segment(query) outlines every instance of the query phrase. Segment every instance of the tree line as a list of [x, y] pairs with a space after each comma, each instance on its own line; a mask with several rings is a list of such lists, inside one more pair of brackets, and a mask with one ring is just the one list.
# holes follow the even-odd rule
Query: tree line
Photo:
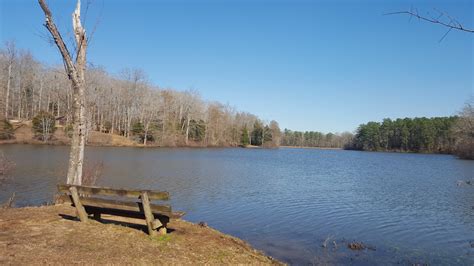
[[[175, 146], [193, 145], [198, 146], [235, 146], [239, 145], [278, 146], [280, 141], [280, 130], [277, 121], [265, 122], [254, 114], [237, 111], [234, 107], [217, 102], [209, 102], [202, 99], [198, 92], [193, 90], [181, 91], [159, 87], [151, 83], [142, 69], [125, 69], [117, 75], [111, 75], [101, 67], [89, 65], [85, 72], [85, 88], [86, 140], [88, 131], [97, 131], [110, 134], [118, 134], [146, 145]], [[50, 67], [36, 60], [30, 51], [16, 48], [14, 42], [7, 42], [0, 50], [1, 113], [4, 120], [31, 120], [40, 114], [39, 121], [48, 121], [43, 119], [49, 113], [67, 130], [72, 130], [73, 112], [73, 88], [63, 67]], [[40, 124], [39, 128], [46, 126]]]
[[282, 132], [281, 143], [282, 146], [311, 147], [332, 148], [342, 148], [349, 142], [350, 142], [353, 136], [350, 132], [345, 132], [340, 134], [330, 133], [325, 134], [325, 133], [314, 131], [294, 131], [287, 129]]
[[[391, 151], [453, 153], [465, 158], [472, 157], [474, 133], [472, 103], [468, 103], [459, 116], [430, 118], [385, 119], [381, 122], [370, 122], [360, 125], [353, 136], [349, 131], [339, 134], [313, 131], [293, 131], [286, 128], [282, 133], [276, 120], [266, 123], [253, 114], [237, 111], [232, 106], [203, 100], [197, 91], [181, 91], [155, 86], [148, 80], [145, 72], [139, 69], [125, 69], [117, 75], [110, 75], [103, 68], [91, 65], [86, 69], [86, 132], [95, 131], [111, 134], [118, 134], [141, 143], [165, 146], [228, 146], [249, 145], [275, 147], [280, 145], [287, 146], [341, 148], [374, 151]], [[8, 124], [8, 119], [23, 120], [33, 120], [41, 123], [33, 125], [40, 139], [49, 139], [48, 134], [53, 133], [55, 129], [49, 127], [56, 122], [63, 125], [68, 134], [72, 129], [73, 92], [67, 75], [62, 67], [51, 67], [43, 64], [36, 60], [30, 51], [18, 49], [13, 42], [7, 42], [0, 50], [1, 117], [0, 126], [2, 130], [0, 138], [14, 138], [12, 126]]]
[[354, 138], [347, 148], [372, 151], [399, 151], [422, 152], [452, 153], [455, 141], [452, 131], [453, 126], [458, 117], [454, 117], [416, 118], [408, 118], [392, 120], [388, 118], [383, 120], [381, 123], [372, 121], [359, 126]]
[[470, 159], [474, 159], [474, 112], [472, 103], [467, 103], [459, 116], [425, 118], [427, 117], [415, 118], [408, 118], [392, 120], [388, 118], [380, 122], [370, 122], [360, 125], [351, 141], [345, 145], [345, 149], [350, 149], [370, 151], [390, 151], [413, 152], [439, 153], [454, 154], [461, 158]]

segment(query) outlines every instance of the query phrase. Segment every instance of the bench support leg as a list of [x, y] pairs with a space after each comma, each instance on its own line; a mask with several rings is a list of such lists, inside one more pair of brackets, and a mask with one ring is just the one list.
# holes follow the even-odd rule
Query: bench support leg
[[153, 229], [158, 229], [158, 233], [161, 235], [166, 235], [167, 231], [166, 227], [159, 219], [155, 219], [153, 222]]
[[149, 235], [152, 236], [156, 236], [156, 232], [153, 228], [154, 218], [154, 216], [151, 210], [150, 205], [149, 197], [147, 192], [142, 192], [141, 195], [141, 199], [144, 212]]
[[158, 229], [158, 233], [161, 235], [166, 235], [167, 233], [167, 228], [166, 227], [162, 227]]
[[101, 221], [101, 213], [97, 212], [93, 213], [93, 216], [94, 220], [99, 221]]
[[80, 220], [83, 222], [87, 222], [88, 221], [88, 217], [86, 212], [85, 209], [80, 201], [77, 189], [77, 188], [73, 186], [71, 187], [70, 188], [70, 192]]

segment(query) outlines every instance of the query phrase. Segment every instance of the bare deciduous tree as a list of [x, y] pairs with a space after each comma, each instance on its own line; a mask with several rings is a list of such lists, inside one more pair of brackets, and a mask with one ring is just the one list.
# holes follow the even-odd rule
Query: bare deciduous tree
[[[237, 146], [241, 144], [241, 132], [245, 129], [252, 138], [253, 124], [259, 118], [252, 114], [237, 111], [231, 106], [203, 100], [197, 92], [192, 90], [182, 91], [161, 88], [150, 83], [146, 78], [146, 74], [139, 70], [126, 70], [117, 76], [109, 74], [101, 67], [89, 66], [85, 73], [85, 99], [84, 103], [86, 116], [85, 130], [86, 142], [96, 137], [101, 138], [92, 140], [98, 143], [102, 141], [112, 144], [112, 139], [121, 140], [102, 134], [119, 135], [138, 141], [144, 145], [175, 146]], [[44, 111], [54, 115], [59, 127], [64, 126], [65, 135], [71, 137], [74, 111], [74, 89], [63, 66], [52, 67], [39, 63], [27, 50], [18, 50], [14, 59], [11, 75], [10, 101], [8, 112], [10, 118], [14, 119], [29, 120]], [[4, 92], [8, 76], [7, 50], [4, 45], [0, 50], [0, 83]], [[101, 134], [89, 134], [94, 130]], [[272, 136], [279, 136], [272, 132]]]
[[8, 109], [9, 105], [10, 91], [12, 75], [12, 70], [13, 64], [15, 60], [16, 54], [16, 50], [15, 43], [13, 42], [8, 42], [6, 45], [6, 56], [7, 66], [8, 71], [5, 91], [4, 99], [5, 97], [4, 104], [4, 113], [5, 119], [8, 119]]
[[458, 120], [454, 129], [455, 134], [456, 138], [456, 143], [455, 154], [461, 158], [466, 159], [474, 159], [474, 98], [471, 98], [471, 100], [467, 102], [465, 106], [461, 112]]
[[45, 16], [45, 24], [61, 54], [66, 72], [72, 85], [73, 93], [73, 130], [67, 179], [67, 183], [80, 185], [82, 182], [82, 172], [84, 156], [85, 134], [85, 81], [86, 59], [87, 39], [85, 30], [82, 26], [80, 18], [81, 6], [80, 0], [77, 1], [76, 7], [72, 15], [73, 29], [76, 47], [76, 51], [75, 62], [69, 51], [62, 37], [53, 20], [52, 14], [48, 6], [44, 0], [38, 0]]

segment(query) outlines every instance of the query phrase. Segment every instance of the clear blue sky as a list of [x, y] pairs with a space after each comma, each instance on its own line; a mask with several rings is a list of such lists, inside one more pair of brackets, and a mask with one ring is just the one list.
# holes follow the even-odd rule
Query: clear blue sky
[[[240, 110], [252, 112], [267, 120], [276, 119], [282, 128], [330, 132], [352, 131], [360, 124], [372, 120], [380, 120], [386, 117], [443, 116], [455, 114], [474, 92], [474, 34], [452, 31], [442, 42], [438, 42], [447, 29], [403, 16], [382, 16], [388, 12], [406, 10], [412, 6], [423, 12], [434, 12], [433, 7], [445, 11], [468, 27], [474, 28], [474, 5], [472, 0], [420, 1], [228, 1], [143, 1], [93, 0], [89, 7], [86, 23], [89, 34], [97, 24], [87, 57], [92, 64], [104, 66], [110, 73], [117, 73], [124, 67], [145, 69], [154, 85], [182, 90], [196, 88], [205, 99], [229, 103]], [[29, 48], [39, 60], [49, 64], [61, 63], [58, 51], [45, 40], [46, 30], [42, 27], [43, 17], [36, 0], [0, 0], [0, 41], [15, 40], [20, 48]], [[70, 33], [70, 20], [75, 0], [48, 0], [50, 6], [63, 31]]]

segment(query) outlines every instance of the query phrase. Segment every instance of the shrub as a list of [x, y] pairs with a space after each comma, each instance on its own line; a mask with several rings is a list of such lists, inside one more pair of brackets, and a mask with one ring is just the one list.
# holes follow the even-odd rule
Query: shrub
[[[145, 138], [145, 127], [141, 122], [137, 122], [132, 125], [131, 132], [134, 137], [133, 139], [138, 142], [141, 143], [143, 143]], [[155, 129], [154, 125], [151, 125], [146, 135], [147, 142], [152, 142], [155, 140], [153, 134], [154, 129]]]
[[4, 140], [13, 139], [14, 137], [14, 132], [12, 124], [7, 120], [6, 119], [1, 121], [0, 122], [0, 140]]
[[468, 102], [467, 102], [461, 113], [459, 118], [456, 122], [454, 129], [455, 134], [456, 138], [456, 145], [454, 153], [460, 158], [465, 159], [474, 159], [474, 97]]
[[470, 140], [463, 140], [459, 142], [458, 142], [455, 150], [454, 153], [456, 155], [460, 158], [463, 159], [469, 159], [473, 160], [474, 158], [474, 141]]
[[109, 133], [110, 132], [112, 127], [112, 123], [108, 121], [105, 121], [103, 125], [103, 128], [100, 130], [102, 130], [106, 133]]
[[144, 134], [144, 127], [142, 123], [138, 122], [137, 122], [133, 124], [132, 125], [131, 131], [133, 135], [139, 135]]
[[39, 140], [47, 141], [51, 139], [54, 132], [56, 128], [55, 125], [55, 119], [54, 115], [44, 111], [41, 111], [39, 114], [34, 117], [32, 122], [33, 126], [33, 128], [32, 128], [36, 138], [41, 139]]

